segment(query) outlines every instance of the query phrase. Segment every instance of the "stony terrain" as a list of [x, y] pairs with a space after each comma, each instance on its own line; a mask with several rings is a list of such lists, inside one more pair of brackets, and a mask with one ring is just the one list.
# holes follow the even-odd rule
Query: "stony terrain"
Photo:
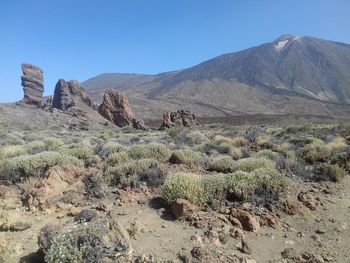
[[84, 121], [81, 114], [65, 110], [41, 109], [17, 105], [0, 105], [0, 262], [145, 262], [336, 262], [345, 263], [350, 261], [348, 246], [350, 239], [349, 223], [350, 209], [350, 178], [348, 174], [350, 163], [349, 145], [350, 127], [346, 121], [326, 120], [304, 123], [273, 124], [265, 123], [238, 126], [230, 124], [201, 124], [188, 127], [178, 126], [163, 130], [135, 130], [131, 125], [119, 128], [99, 115], [95, 110], [87, 108]]

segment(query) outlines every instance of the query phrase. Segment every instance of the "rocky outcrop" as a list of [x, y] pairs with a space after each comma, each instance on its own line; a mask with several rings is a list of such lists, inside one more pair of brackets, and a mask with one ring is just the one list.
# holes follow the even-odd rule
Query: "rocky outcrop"
[[47, 172], [42, 176], [39, 179], [35, 184], [32, 189], [23, 194], [23, 202], [25, 206], [31, 210], [44, 210], [50, 207], [60, 201], [63, 197], [63, 193], [69, 191], [80, 192], [84, 192], [85, 186], [83, 182], [84, 175], [87, 173], [85, 169], [74, 166], [55, 166], [47, 170]]
[[163, 116], [163, 122], [160, 128], [160, 130], [161, 130], [173, 127], [178, 127], [182, 126], [187, 127], [198, 125], [198, 122], [194, 114], [192, 113], [188, 110], [180, 110], [176, 112], [166, 112]]
[[82, 103], [90, 107], [93, 107], [93, 104], [89, 96], [85, 90], [78, 81], [73, 80], [67, 81], [60, 79], [57, 83], [55, 88], [54, 95], [52, 103], [52, 107], [62, 110], [67, 110], [72, 107], [78, 106]]
[[133, 119], [132, 122], [132, 127], [138, 130], [149, 130], [149, 128], [142, 119]]
[[174, 203], [172, 206], [172, 211], [176, 219], [185, 219], [189, 218], [192, 214], [199, 211], [199, 208], [188, 201], [184, 199], [178, 198]]
[[247, 211], [246, 211], [239, 209], [233, 209], [232, 212], [232, 216], [238, 219], [238, 220], [241, 224], [244, 230], [249, 231], [256, 232], [259, 230], [260, 226], [259, 219], [253, 214]]
[[98, 107], [98, 111], [103, 117], [112, 122], [116, 125], [120, 127], [128, 126], [132, 125], [134, 117], [132, 110], [127, 97], [123, 95], [116, 90], [112, 89], [106, 90], [104, 95], [102, 104]]
[[24, 93], [24, 97], [22, 101], [21, 102], [26, 104], [33, 105], [37, 106], [39, 108], [43, 108], [45, 105], [44, 99], [43, 97], [44, 89], [43, 70], [38, 67], [34, 65], [28, 64], [23, 64], [21, 65], [23, 74], [21, 78]]

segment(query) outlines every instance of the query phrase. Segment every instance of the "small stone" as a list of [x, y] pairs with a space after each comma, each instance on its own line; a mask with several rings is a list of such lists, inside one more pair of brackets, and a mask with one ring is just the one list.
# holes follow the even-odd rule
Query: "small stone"
[[237, 218], [241, 224], [244, 230], [249, 231], [256, 232], [258, 231], [260, 227], [259, 218], [252, 214], [252, 213], [239, 209], [236, 209], [232, 211], [232, 216]]
[[300, 202], [288, 199], [283, 203], [283, 210], [286, 214], [293, 215], [300, 215], [304, 214], [304, 212], [302, 208], [302, 204]]
[[71, 216], [73, 217], [78, 215], [82, 210], [79, 208], [73, 206], [69, 208], [68, 211], [67, 216]]
[[233, 227], [230, 230], [230, 236], [236, 239], [241, 240], [242, 240], [244, 236], [244, 232], [241, 228]]
[[301, 256], [295, 249], [291, 248], [286, 248], [281, 254], [282, 258], [287, 259], [294, 260], [294, 262], [302, 262], [302, 258]]
[[93, 210], [89, 209], [86, 209], [82, 210], [76, 217], [75, 215], [74, 221], [90, 222], [91, 221], [97, 216], [97, 212]]
[[298, 200], [300, 201], [307, 207], [311, 210], [315, 210], [317, 206], [319, 203], [316, 199], [312, 194], [308, 193], [301, 192], [298, 196]]
[[27, 230], [27, 229], [31, 228], [31, 224], [22, 222], [17, 222], [13, 224], [10, 227], [10, 231], [16, 232], [21, 231]]
[[305, 236], [306, 235], [302, 232], [298, 232], [297, 234], [298, 238], [299, 236], [300, 238]]
[[229, 220], [233, 226], [236, 226], [242, 229], [243, 229], [243, 227], [240, 221], [236, 218], [230, 215], [229, 218]]
[[321, 229], [317, 229], [315, 232], [315, 233], [320, 234], [324, 234], [325, 232], [325, 230]]
[[199, 211], [199, 208], [188, 201], [184, 199], [178, 198], [172, 206], [172, 211], [176, 219], [186, 219], [190, 217], [193, 213]]
[[242, 240], [241, 245], [242, 245], [241, 250], [244, 253], [248, 255], [251, 255], [252, 251], [252, 249], [250, 245], [246, 240]]

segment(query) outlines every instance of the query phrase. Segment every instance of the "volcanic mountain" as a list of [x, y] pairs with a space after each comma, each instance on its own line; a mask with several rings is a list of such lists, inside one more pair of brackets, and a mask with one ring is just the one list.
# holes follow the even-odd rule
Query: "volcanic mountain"
[[129, 98], [137, 116], [144, 118], [159, 118], [164, 111], [173, 111], [179, 108], [188, 108], [199, 116], [225, 116], [260, 113], [267, 114], [309, 114], [313, 115], [342, 116], [350, 115], [350, 45], [306, 36], [298, 37], [290, 35], [283, 35], [274, 41], [237, 52], [222, 55], [187, 69], [152, 75], [109, 73], [101, 74], [82, 83], [96, 101], [101, 101], [104, 90], [108, 88], [115, 88], [125, 93]]

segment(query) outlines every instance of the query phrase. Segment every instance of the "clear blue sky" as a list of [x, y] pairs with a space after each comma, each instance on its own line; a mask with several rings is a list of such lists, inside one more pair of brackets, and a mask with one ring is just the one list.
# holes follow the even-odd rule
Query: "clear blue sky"
[[2, 0], [0, 7], [0, 102], [16, 101], [22, 99], [21, 75], [20, 64], [24, 62], [36, 64], [44, 70], [46, 95], [52, 95], [55, 84], [59, 78], [83, 81], [100, 73], [113, 72], [157, 73], [188, 67], [221, 54], [235, 51], [272, 41], [282, 34], [307, 35], [333, 40], [350, 43], [350, 0], [296, 0], [290, 1], [274, 0], [62, 0]]

